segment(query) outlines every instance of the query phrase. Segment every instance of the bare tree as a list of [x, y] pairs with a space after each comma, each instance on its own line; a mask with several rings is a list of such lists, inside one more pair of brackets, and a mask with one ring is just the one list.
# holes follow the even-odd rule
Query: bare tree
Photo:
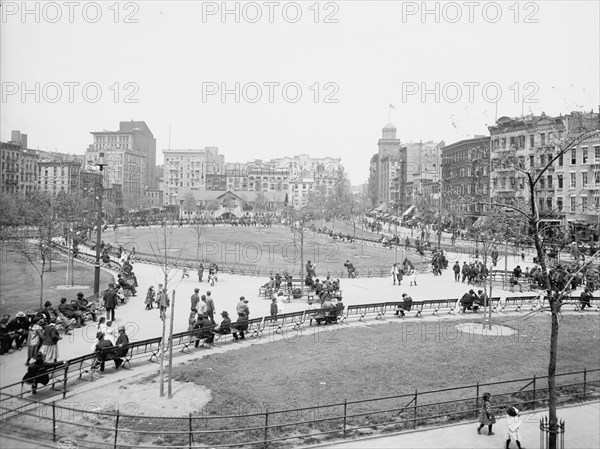
[[[526, 195], [523, 200], [515, 199], [504, 204], [490, 203], [494, 207], [512, 209], [520, 215], [522, 224], [534, 246], [537, 257], [537, 262], [540, 266], [543, 284], [549, 303], [549, 309], [551, 314], [550, 357], [548, 366], [549, 422], [549, 449], [556, 449], [558, 424], [556, 410], [556, 370], [559, 328], [559, 313], [564, 291], [553, 291], [553, 286], [550, 279], [548, 267], [547, 245], [544, 239], [545, 235], [543, 217], [540, 212], [539, 187], [541, 181], [556, 161], [581, 142], [600, 134], [600, 129], [594, 129], [590, 131], [584, 131], [585, 125], [581, 127], [575, 127], [568, 132], [564, 138], [555, 139], [552, 143], [554, 150], [551, 155], [537, 167], [525, 164], [522, 159], [510, 155], [502, 162], [505, 167], [512, 167], [521, 174], [521, 178], [525, 180], [524, 184]], [[537, 151], [538, 155], [548, 155], [548, 146]], [[536, 154], [532, 154], [535, 160]]]

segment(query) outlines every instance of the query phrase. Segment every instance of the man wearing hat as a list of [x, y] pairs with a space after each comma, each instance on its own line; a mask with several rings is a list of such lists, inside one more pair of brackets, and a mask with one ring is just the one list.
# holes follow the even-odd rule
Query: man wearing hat
[[14, 318], [10, 321], [8, 326], [10, 332], [13, 332], [15, 336], [14, 339], [16, 345], [16, 349], [18, 350], [22, 349], [23, 344], [27, 338], [29, 326], [29, 322], [24, 312], [19, 311]]
[[199, 288], [195, 288], [194, 290], [194, 294], [191, 297], [191, 309], [197, 311], [197, 307], [198, 303], [200, 300], [200, 298], [198, 294], [199, 292]]
[[223, 311], [222, 313], [221, 311], [221, 317], [223, 318], [220, 324], [216, 326], [213, 330], [213, 333], [222, 335], [231, 333], [231, 320], [227, 311]]
[[43, 353], [39, 352], [34, 355], [35, 362], [28, 366], [27, 372], [23, 378], [23, 382], [32, 384], [32, 394], [37, 394], [37, 388], [38, 382], [46, 386], [49, 382], [50, 378], [48, 373], [58, 366], [62, 366], [65, 362], [64, 361], [51, 363], [45, 361], [45, 357]]
[[113, 284], [110, 282], [108, 290], [103, 295], [104, 306], [106, 310], [106, 319], [114, 321], [115, 319], [115, 309], [117, 306], [117, 291]]
[[460, 304], [462, 308], [462, 313], [465, 313], [467, 309], [476, 311], [478, 309], [473, 309], [473, 305], [477, 297], [473, 289], [472, 290], [471, 288], [467, 294], [466, 292], [460, 300]]
[[95, 307], [91, 304], [84, 298], [84, 294], [81, 292], [77, 292], [77, 298], [75, 302], [77, 309], [81, 311], [84, 315], [87, 314], [91, 315], [94, 322], [98, 320], [95, 313]]
[[[112, 348], [113, 346], [111, 341], [105, 339], [105, 334], [99, 331], [96, 335], [97, 341], [95, 348], [97, 355], [97, 364], [99, 361], [100, 367], [100, 371], [103, 372], [105, 367], [105, 362], [108, 360], [115, 360], [115, 364], [116, 368], [121, 365], [117, 361], [115, 357], [116, 354], [114, 350], [110, 350], [106, 348]], [[122, 363], [122, 359], [120, 362]]]
[[213, 324], [217, 324], [216, 323], [214, 319], [214, 313], [215, 307], [213, 299], [211, 295], [211, 291], [207, 291], [206, 293], [206, 297], [204, 298], [203, 296], [203, 301], [205, 301], [206, 305], [206, 312], [208, 316]]
[[81, 311], [77, 310], [76, 306], [71, 304], [67, 304], [67, 300], [64, 296], [60, 301], [60, 304], [58, 308], [60, 313], [70, 319], [74, 319], [76, 323], [77, 327], [82, 327], [83, 323], [83, 317]]

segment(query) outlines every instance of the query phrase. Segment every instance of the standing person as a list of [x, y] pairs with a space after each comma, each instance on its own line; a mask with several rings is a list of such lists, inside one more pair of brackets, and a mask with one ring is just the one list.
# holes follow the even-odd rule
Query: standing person
[[203, 282], [203, 279], [204, 267], [202, 263], [200, 263], [200, 264], [197, 271], [199, 282]]
[[398, 266], [397, 274], [398, 286], [400, 286], [403, 279], [404, 273], [404, 269]]
[[147, 292], [147, 293], [145, 301], [146, 306], [145, 310], [149, 310], [153, 309], [153, 304], [155, 300], [156, 295], [153, 286], [150, 286]]
[[462, 283], [464, 283], [469, 273], [470, 269], [470, 267], [468, 266], [466, 261], [464, 261], [463, 264], [461, 271], [462, 275]]
[[460, 282], [460, 275], [461, 269], [458, 261], [456, 261], [453, 267], [455, 282]]
[[46, 360], [52, 360], [56, 362], [59, 356], [58, 348], [57, 343], [61, 338], [58, 332], [54, 323], [48, 323], [44, 328], [41, 349], [41, 353], [44, 355]]
[[185, 277], [189, 278], [189, 273], [186, 267], [184, 267], [182, 271], [182, 279], [187, 278]]
[[160, 316], [161, 320], [167, 319], [166, 318], [166, 311], [170, 303], [166, 288], [162, 288], [159, 292], [157, 298], [157, 300], [160, 312]]
[[246, 300], [244, 296], [241, 296], [239, 301], [237, 305], [236, 306], [236, 311], [239, 316], [240, 316], [243, 312], [247, 318], [249, 315], [249, 309], [247, 305], [248, 301], [249, 300]]
[[276, 316], [278, 313], [277, 298], [273, 297], [272, 300], [272, 302], [270, 306], [270, 315], [272, 316]]
[[480, 425], [477, 429], [477, 433], [481, 435], [481, 430], [484, 426], [488, 425], [488, 435], [495, 435], [491, 428], [496, 421], [493, 411], [491, 407], [490, 400], [491, 395], [489, 392], [485, 392], [482, 397], [483, 402], [479, 418]]
[[200, 301], [200, 298], [198, 294], [199, 292], [199, 288], [195, 288], [194, 290], [194, 294], [192, 295], [191, 296], [191, 309], [196, 311], [197, 309], [198, 302]]
[[506, 411], [507, 415], [507, 432], [506, 449], [509, 449], [511, 441], [515, 440], [518, 448], [521, 449], [520, 436], [519, 430], [522, 423], [518, 414], [519, 410], [514, 407], [508, 407]]
[[117, 305], [117, 293], [116, 289], [112, 283], [109, 285], [109, 289], [105, 292], [103, 296], [104, 306], [106, 310], [106, 316], [107, 320], [115, 321], [115, 309]]
[[216, 324], [214, 320], [214, 313], [215, 307], [213, 299], [211, 295], [211, 291], [207, 291], [205, 300], [206, 306], [206, 313], [210, 319], [213, 324]]
[[41, 346], [43, 337], [43, 329], [45, 325], [45, 321], [42, 317], [29, 328], [28, 335], [27, 343], [28, 347], [28, 352], [27, 359], [25, 365], [29, 365], [29, 361], [37, 354]]
[[278, 314], [283, 314], [284, 312], [285, 307], [284, 304], [284, 297], [283, 292], [279, 292], [277, 296], [277, 308]]
[[415, 267], [412, 271], [411, 276], [412, 276], [411, 279], [410, 286], [417, 286], [417, 281], [418, 271]]
[[394, 263], [390, 271], [391, 276], [392, 275], [393, 280], [393, 284], [395, 287], [399, 269], [397, 263]]
[[197, 305], [197, 311], [198, 315], [203, 315], [201, 316], [208, 317], [207, 312], [206, 297], [207, 296], [203, 295], [201, 296], [201, 300]]

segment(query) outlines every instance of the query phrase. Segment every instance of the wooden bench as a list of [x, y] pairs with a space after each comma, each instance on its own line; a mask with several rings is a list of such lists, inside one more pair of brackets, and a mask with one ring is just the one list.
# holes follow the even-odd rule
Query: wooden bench
[[[63, 386], [61, 391], [63, 392], [63, 399], [66, 394], [66, 384], [69, 362], [65, 362], [64, 365], [51, 368], [47, 369], [40, 373], [36, 376], [28, 378], [24, 377], [21, 381], [21, 396], [25, 395], [25, 384], [29, 384], [33, 385], [35, 379], [47, 375], [49, 376], [49, 381], [47, 385], [41, 385], [46, 388], [48, 384], [50, 385], [49, 389], [55, 390], [56, 383], [61, 383]], [[30, 393], [34, 391], [32, 386]], [[36, 393], [39, 388], [36, 388]]]
[[[406, 304], [404, 301], [393, 301], [391, 302], [386, 302], [384, 308], [384, 312], [383, 310], [384, 316], [390, 311], [395, 313]], [[411, 312], [416, 311], [416, 317], [420, 317], [422, 313], [423, 309], [424, 301], [412, 301], [411, 306]]]
[[360, 315], [359, 321], [366, 320], [365, 318], [367, 314], [376, 314], [375, 319], [384, 319], [385, 309], [386, 302], [381, 303], [354, 305], [349, 306], [346, 308], [346, 312], [342, 318], [341, 322], [345, 322], [349, 315]]
[[495, 305], [493, 310], [496, 311], [498, 307], [500, 307], [500, 311], [504, 311], [507, 307], [511, 305], [515, 306], [515, 311], [519, 312], [523, 306], [527, 303], [531, 304], [531, 303], [538, 298], [538, 295], [532, 295], [528, 296], [506, 297], [504, 301], [498, 300]]
[[[244, 332], [252, 338], [258, 338], [262, 335], [263, 325], [263, 317], [255, 318], [247, 321], [247, 328]], [[232, 332], [236, 331], [236, 324], [234, 321], [231, 326]]]
[[271, 316], [264, 317], [263, 330], [269, 326], [270, 327], [278, 326], [274, 333], [278, 333], [284, 326], [292, 324], [294, 329], [299, 329], [303, 322], [304, 311], [299, 312], [295, 312], [282, 314]]
[[433, 309], [433, 315], [437, 315], [437, 314], [441, 308], [448, 309], [448, 314], [454, 314], [455, 312], [456, 306], [459, 300], [455, 298], [451, 299], [442, 299], [428, 300], [424, 300], [424, 308]]

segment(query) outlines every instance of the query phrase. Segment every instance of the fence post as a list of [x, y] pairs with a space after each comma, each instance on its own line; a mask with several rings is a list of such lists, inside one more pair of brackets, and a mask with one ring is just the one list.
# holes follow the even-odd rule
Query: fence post
[[192, 424], [192, 414], [190, 411], [189, 416], [189, 448], [191, 449], [193, 445], [193, 441]]
[[535, 411], [535, 373], [533, 376], [533, 408]]
[[585, 367], [584, 368], [584, 372], [583, 370], [584, 375], [583, 386], [583, 393], [584, 401], [586, 398], [587, 375], [587, 371]]
[[265, 420], [264, 437], [264, 441], [263, 448], [266, 449], [268, 444], [268, 419], [269, 417], [268, 406], [265, 411]]
[[415, 390], [414, 407], [413, 428], [413, 429], [416, 428], [416, 424], [418, 412], [417, 408], [418, 406], [418, 393], [417, 389]]
[[55, 401], [53, 401], [52, 404], [52, 415], [53, 433], [53, 442], [56, 442], [56, 420], [55, 405]]
[[343, 426], [343, 434], [344, 438], [346, 437], [347, 419], [347, 399], [344, 399], [344, 407]]
[[67, 389], [68, 376], [68, 373], [69, 365], [67, 364], [65, 368], [63, 383], [63, 401], [66, 397]]
[[476, 387], [476, 401], [475, 414], [475, 418], [476, 420], [478, 416], [479, 406], [479, 397], [480, 383], [478, 380]]
[[114, 449], [117, 449], [118, 431], [119, 419], [120, 413], [118, 408], [117, 411], [115, 423], [115, 428], [114, 445]]

